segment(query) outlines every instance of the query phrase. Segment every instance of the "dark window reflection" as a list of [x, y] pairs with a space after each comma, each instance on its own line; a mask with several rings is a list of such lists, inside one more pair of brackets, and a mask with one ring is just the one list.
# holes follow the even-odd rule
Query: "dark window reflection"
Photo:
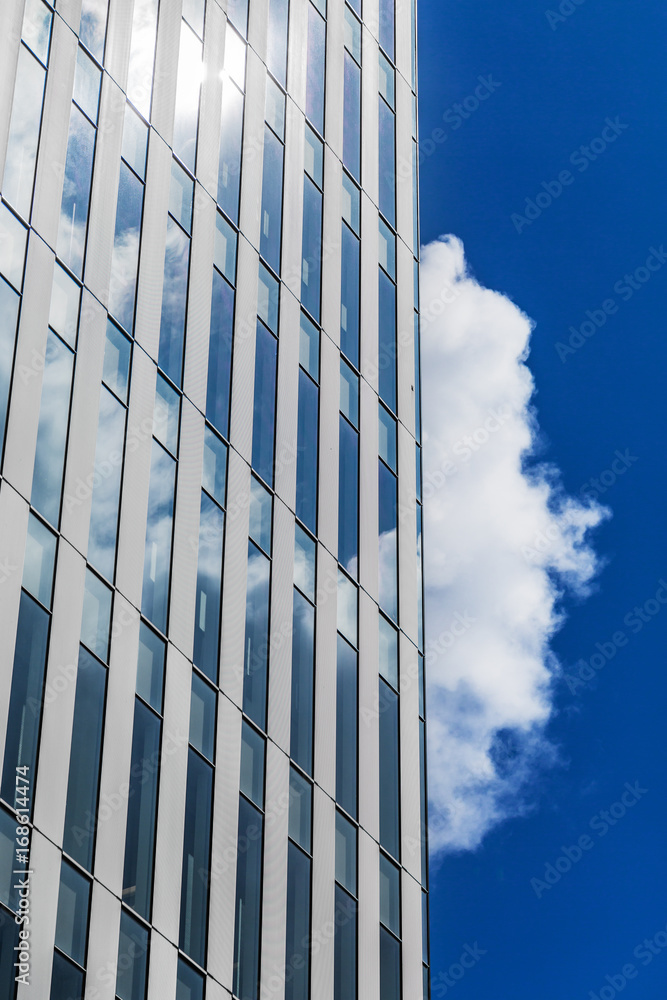
[[143, 208], [144, 185], [123, 160], [121, 161], [109, 296], [109, 311], [130, 334], [133, 330], [137, 277]]
[[384, 271], [379, 270], [379, 314], [378, 347], [379, 395], [392, 411], [396, 412], [397, 353], [396, 332], [396, 287]]
[[395, 116], [382, 98], [379, 98], [379, 206], [380, 210], [391, 225], [395, 225], [395, 195], [396, 189], [395, 166]]
[[142, 613], [162, 631], [166, 633], [171, 562], [171, 550], [176, 468], [176, 461], [154, 440], [152, 450], [142, 596]]
[[240, 795], [239, 811], [236, 904], [233, 979], [233, 993], [241, 1000], [257, 1000], [259, 984], [260, 933], [262, 874], [263, 814]]
[[57, 245], [57, 254], [79, 279], [82, 276], [92, 175], [95, 140], [95, 128], [73, 103], [71, 112]]
[[314, 698], [314, 646], [315, 612], [314, 607], [295, 589], [293, 597], [292, 675], [291, 686], [291, 732], [290, 755], [308, 775], [312, 773]]
[[285, 991], [285, 1000], [309, 1000], [310, 966], [310, 950], [308, 946], [310, 930], [311, 881], [311, 859], [293, 843], [288, 841], [288, 870], [286, 916], [286, 968], [292, 975], [286, 976]]
[[357, 652], [339, 635], [337, 639], [337, 685], [336, 708], [336, 800], [352, 817], [356, 818], [357, 812]]
[[296, 515], [314, 534], [317, 530], [317, 506], [319, 388], [301, 368], [299, 372], [296, 489]]
[[260, 248], [261, 255], [276, 273], [280, 273], [280, 263], [282, 220], [282, 199], [284, 147], [269, 127], [265, 125], [262, 190]]
[[188, 768], [181, 895], [181, 912], [179, 946], [195, 961], [202, 966], [206, 965], [207, 917], [212, 804], [213, 768], [190, 747], [188, 751]]
[[[83, 1000], [84, 992], [84, 973], [58, 951], [54, 951], [50, 1000]], [[8, 998], [11, 993], [7, 993]]]
[[322, 216], [322, 194], [309, 177], [304, 175], [303, 229], [302, 248], [302, 265], [301, 302], [315, 320], [319, 323], [320, 315]]
[[276, 385], [277, 349], [277, 341], [262, 323], [257, 322], [254, 388], [252, 461], [253, 468], [269, 486], [273, 485]]
[[178, 960], [176, 994], [175, 1000], [204, 1000], [204, 985], [205, 981], [203, 976], [183, 959], [180, 956]]
[[31, 495], [31, 504], [56, 528], [59, 522], [61, 500], [74, 359], [73, 352], [50, 330], [47, 337], [46, 353]]
[[401, 944], [382, 926], [380, 932], [380, 1000], [401, 1000]]
[[306, 92], [306, 115], [309, 120], [322, 135], [324, 131], [324, 106], [326, 22], [318, 13], [313, 5], [309, 3], [308, 8], [307, 75]]
[[135, 702], [126, 833], [122, 899], [148, 921], [151, 913], [156, 813], [160, 755], [161, 719], [137, 698]]
[[379, 606], [395, 621], [398, 613], [398, 560], [397, 537], [397, 481], [393, 474], [383, 463], [379, 461]]
[[177, 223], [169, 216], [167, 224], [167, 228], [158, 361], [160, 367], [171, 380], [180, 388], [182, 380], [187, 294], [190, 247], [190, 240]]
[[202, 491], [201, 500], [198, 565], [197, 576], [193, 662], [212, 680], [217, 682], [218, 670], [218, 657], [220, 630], [222, 561], [223, 541], [224, 515], [220, 508]]
[[113, 582], [119, 512], [126, 409], [111, 392], [102, 385], [100, 398], [98, 432], [96, 447], [87, 560], [109, 580]]
[[344, 102], [343, 145], [343, 162], [345, 166], [356, 179], [360, 180], [361, 154], [361, 128], [360, 124], [361, 108], [361, 70], [347, 50], [344, 55]]
[[353, 577], [357, 577], [358, 541], [358, 490], [359, 468], [359, 434], [341, 414], [339, 420], [339, 520], [338, 543], [338, 560]]
[[238, 222], [244, 101], [243, 95], [230, 79], [225, 78], [223, 83], [221, 132], [218, 177], [217, 203], [233, 222]]
[[360, 293], [360, 245], [359, 241], [346, 224], [342, 224], [342, 252], [341, 301], [341, 352], [357, 367], [359, 362], [359, 315]]
[[253, 543], [249, 541], [248, 552], [246, 619], [245, 631], [244, 658], [243, 710], [261, 729], [266, 729], [266, 714], [269, 644], [269, 617], [270, 561]]
[[124, 909], [121, 912], [117, 967], [116, 996], [119, 1000], [145, 1000], [149, 942], [149, 931]]
[[336, 926], [335, 937], [334, 972], [334, 1000], [355, 1000], [357, 993], [357, 917], [358, 903], [337, 884], [335, 890], [335, 922]]
[[395, 858], [400, 859], [400, 781], [399, 748], [399, 707], [398, 694], [380, 677], [379, 684], [379, 744], [380, 766], [380, 844]]
[[61, 864], [55, 941], [55, 946], [80, 965], [85, 966], [91, 882], [63, 858]]

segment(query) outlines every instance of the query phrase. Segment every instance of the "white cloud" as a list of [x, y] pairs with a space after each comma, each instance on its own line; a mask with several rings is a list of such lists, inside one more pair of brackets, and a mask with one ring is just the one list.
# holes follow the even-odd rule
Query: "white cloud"
[[539, 430], [531, 403], [535, 384], [526, 363], [532, 323], [507, 297], [482, 287], [467, 272], [462, 243], [448, 236], [423, 248], [421, 273], [423, 406], [424, 412], [425, 563], [429, 705], [430, 837], [434, 851], [474, 849], [495, 825], [530, 808], [529, 779], [556, 754], [543, 733], [553, 709], [552, 683], [558, 667], [549, 643], [562, 622], [562, 598], [568, 589], [583, 595], [599, 566], [587, 535], [609, 513], [598, 505], [584, 506], [564, 493], [555, 467], [535, 462]]

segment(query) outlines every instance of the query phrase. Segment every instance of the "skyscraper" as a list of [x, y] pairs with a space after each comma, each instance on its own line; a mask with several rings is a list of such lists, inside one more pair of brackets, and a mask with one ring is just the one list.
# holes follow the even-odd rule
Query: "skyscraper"
[[2, 451], [0, 505], [0, 996], [46, 1000], [201, 1000], [421, 1000], [428, 996], [425, 734], [422, 619], [415, 0], [339, 0], [57, 0], [11, 0], [0, 6], [0, 440]]

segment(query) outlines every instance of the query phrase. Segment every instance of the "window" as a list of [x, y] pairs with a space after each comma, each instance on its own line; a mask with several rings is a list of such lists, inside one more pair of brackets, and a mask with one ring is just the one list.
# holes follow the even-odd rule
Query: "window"
[[308, 4], [308, 28], [306, 66], [307, 73], [306, 92], [306, 117], [322, 136], [324, 132], [324, 111], [326, 23], [313, 4]]
[[271, 566], [269, 558], [250, 540], [248, 550], [244, 672], [243, 693], [243, 712], [264, 730], [266, 723], [269, 645], [269, 601]]
[[149, 944], [149, 930], [123, 908], [121, 915], [117, 966], [116, 993], [117, 1000], [145, 1000]]
[[312, 787], [295, 769], [290, 768], [290, 795], [286, 919], [285, 1000], [310, 1000], [310, 952], [309, 941], [311, 917], [311, 859]]
[[356, 818], [357, 810], [357, 653], [342, 636], [337, 636], [337, 684], [336, 707], [336, 800], [349, 815]]
[[315, 663], [315, 608], [295, 587], [293, 594], [292, 669], [291, 692], [291, 730], [290, 755], [308, 775], [312, 773], [313, 753], [313, 742]]

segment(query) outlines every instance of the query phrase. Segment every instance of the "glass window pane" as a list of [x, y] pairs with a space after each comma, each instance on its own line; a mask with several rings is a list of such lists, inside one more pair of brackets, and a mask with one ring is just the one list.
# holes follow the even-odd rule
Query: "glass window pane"
[[[51, 985], [50, 1000], [60, 1000], [65, 997], [69, 1000], [83, 1000], [84, 990], [84, 973], [58, 952], [54, 950]], [[6, 997], [13, 995], [8, 991]]]
[[264, 551], [267, 555], [271, 556], [272, 534], [272, 521], [273, 499], [272, 494], [255, 478], [251, 476], [251, 487], [249, 511], [249, 535]]
[[244, 721], [242, 727], [241, 761], [240, 766], [240, 790], [253, 802], [260, 808], [263, 808], [264, 796], [265, 740], [254, 728]]
[[135, 699], [129, 790], [127, 799], [128, 803], [122, 897], [124, 903], [130, 906], [146, 919], [150, 919], [152, 898], [153, 868], [158, 781], [160, 758], [161, 720], [140, 699]]
[[279, 295], [280, 287], [279, 282], [260, 262], [259, 271], [257, 315], [272, 332], [277, 335], [278, 328]]
[[0, 462], [4, 445], [5, 429], [9, 399], [10, 385], [16, 338], [18, 314], [20, 299], [18, 293], [0, 276]]
[[200, 965], [204, 967], [206, 960], [208, 891], [209, 878], [213, 781], [213, 768], [189, 747], [184, 837], [179, 945], [181, 949]]
[[81, 292], [81, 286], [71, 278], [69, 274], [56, 262], [54, 270], [49, 317], [49, 326], [71, 347], [75, 349]]
[[320, 133], [324, 134], [324, 94], [325, 60], [326, 24], [313, 5], [308, 4], [308, 30], [307, 51], [306, 114], [308, 119]]
[[214, 250], [214, 264], [232, 285], [235, 284], [236, 276], [237, 233], [230, 225], [221, 213], [216, 212], [216, 226]]
[[282, 222], [283, 167], [284, 146], [267, 125], [264, 130], [264, 142], [262, 188], [260, 247], [260, 253], [269, 265], [279, 274], [280, 269]]
[[320, 315], [321, 266], [322, 248], [322, 194], [306, 174], [304, 176], [303, 226], [302, 235], [302, 259], [301, 302], [315, 320], [319, 323]]
[[353, 895], [357, 895], [357, 828], [344, 816], [336, 811], [335, 846], [335, 877], [338, 882]]
[[383, 461], [395, 472], [397, 471], [397, 423], [394, 417], [380, 404], [378, 408], [379, 418], [379, 454]]
[[0, 203], [0, 271], [17, 290], [21, 291], [27, 241], [27, 229], [5, 205]]
[[129, 332], [133, 331], [136, 290], [143, 209], [144, 186], [124, 161], [121, 160], [109, 295], [109, 310], [123, 327]]
[[93, 161], [96, 129], [74, 103], [71, 110], [68, 141], [57, 243], [57, 254], [76, 276], [81, 279], [86, 239], [90, 193], [92, 181]]
[[428, 876], [428, 838], [427, 815], [426, 772], [426, 737], [424, 720], [420, 718], [419, 727], [420, 780], [420, 828], [421, 850], [421, 881], [423, 886], [427, 886]]
[[263, 815], [244, 798], [240, 796], [239, 810], [238, 842], [247, 844], [247, 850], [238, 853], [237, 870], [233, 980], [233, 995], [242, 998], [257, 998], [259, 987], [260, 924], [261, 916]]
[[380, 922], [400, 938], [401, 930], [400, 899], [400, 870], [384, 855], [380, 854]]
[[393, 110], [395, 101], [394, 91], [395, 85], [395, 73], [394, 68], [381, 51], [379, 53], [379, 92]]
[[315, 609], [296, 589], [293, 594], [292, 670], [291, 683], [291, 726], [290, 753], [295, 762], [308, 774], [312, 774], [313, 754], [314, 686], [315, 662], [314, 654], [315, 626]]
[[191, 233], [194, 185], [193, 181], [176, 160], [172, 159], [169, 205], [169, 212], [172, 216], [187, 233]]
[[360, 242], [344, 222], [342, 226], [341, 271], [341, 352], [355, 365], [359, 364], [359, 326], [360, 304]]
[[361, 70], [348, 51], [344, 53], [343, 116], [343, 164], [358, 181], [360, 179], [361, 157], [361, 132], [360, 128], [361, 102]]
[[266, 103], [265, 118], [266, 122], [277, 136], [284, 141], [285, 114], [285, 95], [270, 76], [267, 76], [266, 87]]
[[395, 134], [396, 124], [395, 115], [381, 97], [379, 103], [379, 209], [392, 225], [395, 225], [396, 176], [395, 157]]
[[357, 994], [357, 903], [339, 886], [335, 886], [335, 941], [334, 964], [334, 1000], [356, 1000]]
[[342, 182], [343, 190], [342, 201], [343, 207], [342, 212], [343, 218], [356, 234], [359, 235], [360, 225], [360, 190], [344, 170]]
[[234, 307], [235, 292], [215, 268], [213, 274], [209, 341], [208, 371], [206, 405], [206, 417], [222, 435], [228, 436]]
[[397, 484], [396, 477], [383, 463], [379, 461], [379, 602], [381, 609], [394, 620], [397, 620], [398, 606], [398, 570], [397, 547]]
[[200, 37], [203, 37], [205, 8], [205, 0], [184, 0], [183, 7], [183, 16]]
[[245, 85], [246, 44], [236, 31], [227, 29], [225, 37], [224, 73], [243, 89]]
[[87, 870], [91, 872], [95, 837], [98, 793], [107, 669], [81, 646], [78, 663], [68, 782], [63, 850]]
[[158, 713], [162, 713], [162, 699], [165, 659], [165, 642], [142, 621], [140, 625], [136, 693], [146, 701]]
[[338, 575], [338, 596], [337, 625], [338, 631], [350, 641], [353, 645], [357, 646], [357, 588], [347, 576], [339, 570]]
[[161, 368], [175, 384], [180, 387], [182, 379], [184, 354], [188, 274], [189, 270], [190, 240], [170, 216], [167, 223], [167, 235], [166, 242], [158, 360]]
[[[14, 807], [17, 795], [16, 782], [16, 767], [27, 767], [34, 790], [37, 748], [43, 703], [43, 688], [50, 617], [29, 595], [21, 592], [4, 755], [0, 795], [8, 803]], [[27, 810], [32, 815], [32, 803]]]
[[148, 128], [129, 103], [127, 103], [125, 109], [121, 154], [124, 159], [139, 177], [141, 181], [145, 179], [145, 175], [148, 139]]
[[25, 46], [19, 46], [19, 53], [2, 188], [3, 197], [26, 219], [30, 217], [37, 151], [39, 139], [46, 72], [44, 68]]
[[171, 562], [172, 529], [174, 505], [176, 461], [154, 440], [152, 448], [142, 596], [142, 612], [162, 633], [166, 631]]
[[92, 652], [106, 663], [108, 659], [110, 636], [112, 599], [113, 591], [95, 575], [89, 568], [86, 572], [81, 634], [81, 641]]
[[23, 573], [22, 586], [46, 607], [50, 609], [53, 584], [57, 538], [32, 512], [29, 517]]
[[304, 850], [309, 853], [311, 852], [312, 798], [312, 785], [296, 770], [292, 767], [290, 772], [289, 837]]
[[379, 673], [394, 688], [398, 691], [398, 632], [383, 616], [379, 614]]
[[[87, 557], [89, 562], [110, 581], [114, 581], [114, 575], [121, 486], [123, 454], [126, 420], [126, 410], [111, 392], [102, 385], [99, 408], [98, 429], [96, 446]], [[76, 494], [65, 496], [65, 510], [73, 508], [80, 502]]]
[[158, 372], [156, 383], [156, 390], [153, 425], [153, 433], [156, 439], [162, 444], [176, 457], [178, 450], [181, 396], [171, 384]]
[[379, 395], [394, 413], [396, 409], [397, 355], [396, 330], [396, 288], [390, 278], [380, 269], [379, 274], [379, 336], [378, 349]]
[[248, 0], [228, 0], [227, 10], [229, 19], [236, 28], [245, 36], [247, 32], [248, 12]]
[[252, 467], [268, 485], [273, 486], [274, 460], [277, 350], [277, 341], [261, 322], [257, 322], [255, 362], [253, 423]]
[[361, 24], [346, 5], [344, 17], [344, 44], [346, 48], [352, 55], [359, 64], [361, 64]]
[[288, 847], [287, 891], [286, 910], [286, 967], [290, 974], [285, 977], [285, 1000], [309, 1000], [310, 964], [310, 957], [312, 946], [310, 942], [311, 870], [311, 860], [290, 840]]
[[340, 409], [344, 416], [352, 423], [355, 428], [358, 428], [359, 406], [359, 377], [342, 358], [340, 364]]
[[145, 1000], [149, 944], [149, 931], [124, 909], [121, 912], [117, 967], [116, 996], [119, 1000]]
[[155, 53], [159, 0], [137, 0], [134, 5], [132, 31], [127, 86], [127, 95], [147, 121], [150, 117], [153, 72]]
[[16, 859], [16, 828], [17, 824], [16, 817], [8, 813], [5, 809], [0, 807], [0, 901], [12, 910], [16, 910], [16, 900], [17, 890], [15, 886], [16, 881], [13, 870]]
[[74, 81], [73, 99], [90, 120], [96, 123], [98, 114], [101, 78], [101, 71], [80, 46], [77, 51], [77, 60]]
[[[244, 100], [243, 95], [230, 79], [223, 77], [223, 87], [221, 117], [221, 134], [219, 154], [217, 200], [219, 205], [232, 221], [238, 222], [240, 180]], [[230, 38], [236, 34], [232, 31], [227, 31], [226, 57]], [[243, 57], [245, 57], [245, 47], [243, 47]], [[243, 86], [243, 78], [240, 85]]]
[[176, 1000], [204, 1000], [204, 986], [205, 980], [201, 973], [196, 970], [179, 956], [177, 971]]
[[46, 356], [42, 384], [42, 392], [31, 495], [31, 503], [52, 525], [58, 526], [62, 491], [74, 356], [70, 350], [53, 332], [49, 331], [47, 337]]
[[202, 59], [203, 47], [201, 41], [188, 25], [186, 21], [182, 21], [176, 87], [173, 139], [173, 150], [189, 170], [194, 172], [196, 152], [200, 89], [203, 73], [203, 64]]
[[318, 464], [319, 391], [319, 389], [301, 368], [299, 372], [296, 488], [295, 514], [314, 534], [317, 530]]
[[211, 680], [217, 683], [218, 675], [221, 605], [223, 540], [224, 532], [224, 514], [220, 507], [203, 491], [201, 497], [195, 615], [193, 661]]
[[101, 64], [103, 60], [109, 0], [83, 0], [80, 28], [79, 32], [80, 40]]
[[419, 694], [419, 712], [420, 718], [425, 718], [425, 686], [424, 663], [424, 657], [422, 653], [418, 653], [418, 672]]
[[204, 436], [204, 446], [202, 480], [202, 486], [217, 502], [220, 506], [224, 506], [226, 493], [227, 446], [209, 427], [205, 425]]
[[302, 527], [296, 524], [295, 529], [294, 583], [310, 601], [314, 602], [315, 596], [316, 542], [306, 533]]
[[55, 943], [58, 948], [80, 965], [85, 966], [85, 958], [91, 883], [75, 868], [63, 859], [61, 863]]
[[380, 994], [381, 1000], [401, 1000], [401, 947], [399, 942], [387, 932], [384, 927], [380, 927]]
[[288, 23], [289, 0], [270, 0], [268, 21], [267, 58], [267, 68], [284, 88], [286, 82]]
[[212, 763], [214, 762], [216, 709], [216, 691], [207, 684], [194, 670], [192, 676], [190, 712], [189, 742]]
[[394, 280], [396, 276], [396, 239], [393, 233], [381, 218], [379, 220], [379, 262], [381, 266], [389, 275]]
[[357, 578], [358, 553], [359, 458], [359, 435], [341, 414], [339, 421], [339, 458], [338, 559], [350, 575]]
[[253, 543], [249, 541], [248, 554], [246, 613], [244, 654], [243, 710], [260, 728], [265, 729], [268, 671], [269, 639], [269, 617], [270, 561]]
[[300, 316], [300, 337], [299, 362], [302, 368], [317, 382], [319, 381], [319, 365], [320, 329], [301, 311]]
[[323, 143], [308, 125], [305, 126], [305, 138], [304, 169], [309, 175], [319, 188], [323, 188]]
[[400, 774], [399, 751], [399, 717], [398, 694], [381, 678], [379, 684], [380, 809], [380, 844], [395, 858], [400, 859]]
[[52, 11], [40, 0], [27, 0], [23, 20], [21, 35], [22, 39], [46, 66], [48, 60], [52, 15]]
[[336, 801], [350, 815], [356, 819], [357, 812], [357, 652], [339, 635], [337, 639], [336, 736]]
[[392, 61], [394, 57], [395, 11], [395, 0], [380, 0], [380, 15], [379, 38], [380, 44]]

